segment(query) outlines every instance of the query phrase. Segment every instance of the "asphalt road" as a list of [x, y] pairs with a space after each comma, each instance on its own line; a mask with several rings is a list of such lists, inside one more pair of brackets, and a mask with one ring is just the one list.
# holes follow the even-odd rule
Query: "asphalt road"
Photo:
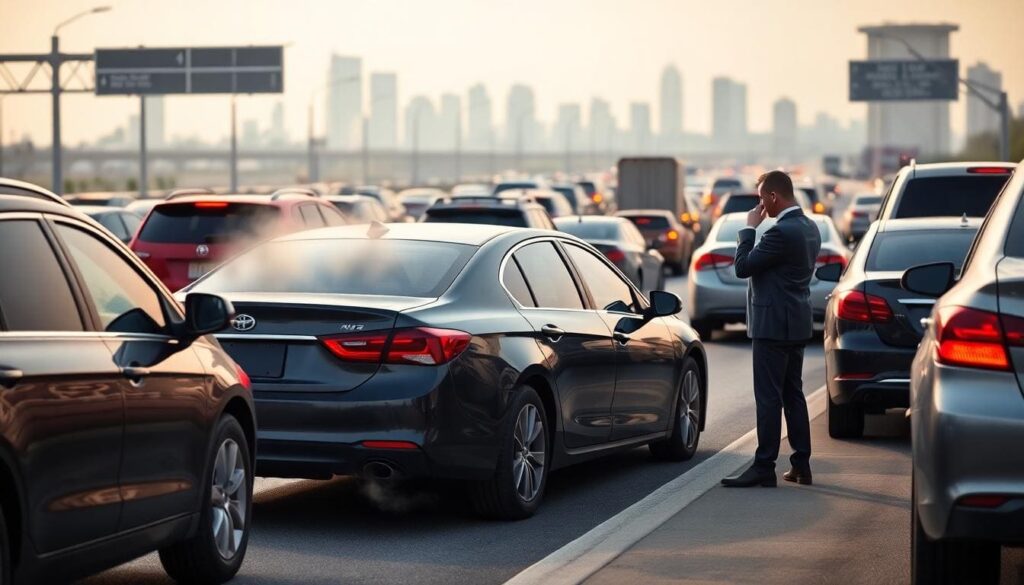
[[[655, 462], [643, 447], [557, 472], [550, 477], [546, 497], [540, 512], [529, 520], [511, 523], [484, 521], [474, 517], [466, 496], [456, 484], [423, 485], [401, 490], [373, 488], [347, 478], [322, 481], [257, 480], [253, 530], [245, 564], [234, 582], [241, 584], [303, 583], [307, 584], [418, 583], [452, 585], [456, 583], [499, 584], [639, 500], [724, 447], [754, 427], [749, 344], [742, 328], [717, 334], [708, 345], [710, 368], [709, 417], [697, 456], [687, 464]], [[170, 583], [153, 554], [83, 581], [90, 585], [153, 585]], [[824, 366], [820, 339], [807, 349], [804, 372], [805, 393], [812, 392], [824, 383]], [[670, 278], [666, 287], [685, 299], [685, 278]]]

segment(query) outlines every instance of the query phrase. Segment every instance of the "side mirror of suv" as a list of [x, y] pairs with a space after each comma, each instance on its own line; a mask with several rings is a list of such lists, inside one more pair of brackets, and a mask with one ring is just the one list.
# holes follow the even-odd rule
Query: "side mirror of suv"
[[912, 267], [904, 272], [901, 278], [901, 286], [908, 291], [935, 297], [939, 297], [951, 288], [954, 282], [955, 268], [954, 264], [949, 262], [941, 262]]
[[193, 339], [219, 330], [226, 326], [234, 314], [234, 309], [231, 302], [217, 295], [202, 293], [189, 293], [185, 299], [185, 332], [187, 336]]

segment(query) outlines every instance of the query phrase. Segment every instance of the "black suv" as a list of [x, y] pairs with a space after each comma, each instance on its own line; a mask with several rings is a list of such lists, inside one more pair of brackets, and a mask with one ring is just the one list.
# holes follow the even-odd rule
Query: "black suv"
[[530, 196], [502, 197], [473, 196], [471, 197], [454, 197], [447, 201], [440, 201], [426, 210], [421, 221], [428, 223], [448, 223], [483, 224], [551, 230], [556, 230], [554, 224], [546, 210]]
[[221, 583], [234, 577], [244, 559], [251, 522], [255, 419], [248, 377], [207, 333], [223, 328], [233, 313], [232, 305], [217, 295], [190, 294], [183, 309], [135, 256], [98, 224], [50, 192], [25, 183], [0, 178], [0, 378], [0, 585], [63, 581], [96, 572], [158, 549], [166, 572], [182, 583]]

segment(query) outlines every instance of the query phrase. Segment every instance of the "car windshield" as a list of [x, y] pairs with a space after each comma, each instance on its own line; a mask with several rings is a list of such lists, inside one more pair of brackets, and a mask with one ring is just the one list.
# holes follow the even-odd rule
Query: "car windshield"
[[712, 189], [714, 193], [725, 193], [742, 188], [742, 184], [739, 180], [733, 179], [718, 179], [714, 181]]
[[197, 284], [193, 290], [201, 292], [302, 293], [437, 297], [448, 287], [477, 248], [468, 245], [440, 242], [405, 240], [368, 240], [310, 239], [267, 242], [226, 263]]
[[556, 225], [559, 230], [576, 236], [585, 240], [619, 240], [619, 228], [618, 224], [610, 222], [591, 222], [585, 221], [581, 222], [574, 218], [568, 218], [561, 221], [557, 221]]
[[984, 217], [1010, 175], [1006, 174], [992, 175], [980, 174], [976, 175], [945, 177], [924, 177], [910, 180], [898, 202], [894, 217], [899, 218], [946, 216], [960, 216], [964, 214], [970, 217]]
[[881, 196], [859, 196], [854, 200], [853, 205], [859, 207], [863, 206], [867, 206], [880, 205], [881, 201]]
[[574, 189], [570, 187], [554, 187], [553, 189], [564, 196], [568, 201], [573, 206], [577, 205], [576, 194]]
[[[743, 218], [729, 218], [721, 221], [715, 240], [721, 242], [735, 242], [738, 236], [739, 230], [746, 226], [746, 220]], [[816, 217], [812, 219], [818, 228], [822, 243], [826, 243], [831, 241], [831, 230], [826, 219], [821, 217]], [[775, 219], [769, 218], [758, 225], [756, 239], [759, 240], [762, 235], [776, 223]]]
[[512, 212], [501, 210], [474, 210], [460, 209], [458, 210], [442, 210], [428, 211], [423, 221], [427, 223], [454, 223], [496, 225], [515, 227], [528, 227], [523, 213], [516, 211]]
[[142, 227], [138, 237], [141, 241], [157, 243], [219, 243], [239, 237], [259, 237], [267, 234], [274, 221], [280, 217], [279, 209], [271, 205], [201, 201], [193, 203], [166, 204], [155, 207]]
[[504, 191], [519, 189], [527, 190], [529, 189], [537, 189], [537, 184], [532, 182], [518, 182], [514, 183], [501, 183], [494, 188], [494, 194], [496, 195]]
[[746, 212], [752, 210], [758, 203], [759, 197], [755, 195], [735, 195], [727, 197], [723, 205], [722, 213]]
[[866, 271], [902, 271], [914, 266], [939, 262], [953, 262], [959, 270], [977, 230], [969, 228], [959, 228], [955, 230], [927, 230], [908, 232], [879, 233], [874, 239], [866, 264]]
[[655, 216], [626, 216], [626, 218], [633, 222], [640, 230], [661, 230], [668, 229], [670, 225], [667, 217], [654, 215]]
[[590, 181], [581, 181], [576, 184], [584, 189], [585, 193], [589, 196], [593, 195], [597, 191], [595, 183]]

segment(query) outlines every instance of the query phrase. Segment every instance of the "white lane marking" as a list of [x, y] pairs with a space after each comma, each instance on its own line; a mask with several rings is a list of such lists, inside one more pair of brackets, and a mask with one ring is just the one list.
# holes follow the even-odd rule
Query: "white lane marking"
[[[644, 498], [526, 569], [508, 581], [505, 585], [578, 585], [626, 551], [702, 495], [719, 484], [721, 479], [747, 465], [752, 459], [756, 446], [756, 429], [753, 429], [714, 455], [683, 474], [665, 484]], [[809, 416], [813, 420], [825, 410], [826, 390], [823, 385], [807, 397]], [[787, 436], [783, 421], [783, 439]]]

